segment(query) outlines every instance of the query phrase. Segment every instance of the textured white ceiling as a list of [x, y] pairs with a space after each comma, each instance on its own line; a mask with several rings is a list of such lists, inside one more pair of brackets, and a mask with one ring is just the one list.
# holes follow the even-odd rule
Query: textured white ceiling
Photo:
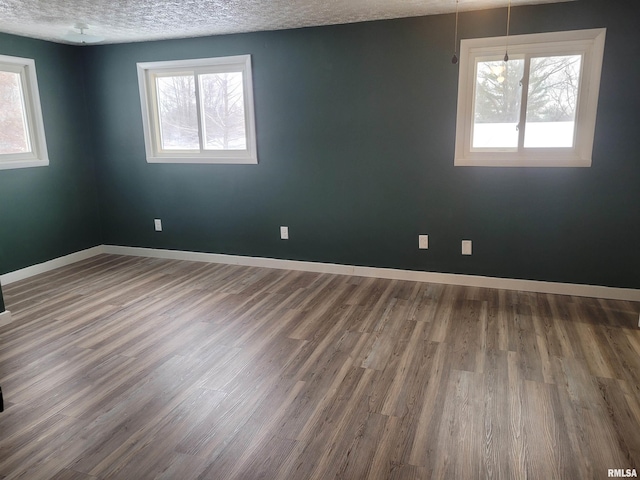
[[[293, 28], [437, 14], [455, 11], [456, 0], [0, 0], [0, 31], [68, 44], [63, 37], [72, 31], [74, 23], [81, 22], [89, 24], [88, 34], [104, 37], [104, 43], [115, 43], [202, 36], [244, 32]], [[460, 0], [460, 11], [500, 7], [506, 7], [508, 0]], [[528, 4], [551, 3], [571, 0], [512, 0], [512, 6]]]

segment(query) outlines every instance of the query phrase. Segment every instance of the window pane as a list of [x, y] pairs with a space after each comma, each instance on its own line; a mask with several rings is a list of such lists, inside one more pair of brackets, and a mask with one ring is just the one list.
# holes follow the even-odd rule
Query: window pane
[[0, 154], [13, 154], [26, 153], [31, 151], [24, 106], [23, 94], [22, 90], [20, 74], [13, 72], [8, 72], [0, 71]]
[[160, 127], [161, 146], [163, 150], [199, 150], [199, 143], [195, 88], [195, 80], [193, 75], [180, 75], [178, 76], [162, 76], [156, 78], [158, 102], [158, 111]]
[[524, 69], [524, 59], [512, 59], [507, 62], [501, 61], [477, 61], [474, 113], [474, 122], [472, 148], [517, 148], [518, 142], [518, 134], [517, 125], [519, 120], [521, 101], [521, 81]]
[[245, 114], [243, 84], [243, 72], [230, 72], [226, 73], [204, 74], [199, 76], [203, 117], [204, 139], [204, 147], [208, 150], [246, 150]]
[[524, 147], [533, 148], [572, 147], [574, 141], [575, 119], [579, 88], [581, 59], [580, 55], [544, 57], [531, 59]]

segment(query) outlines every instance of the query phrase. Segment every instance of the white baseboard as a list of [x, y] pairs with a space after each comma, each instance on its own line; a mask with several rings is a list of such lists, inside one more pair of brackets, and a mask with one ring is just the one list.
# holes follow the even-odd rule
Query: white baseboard
[[0, 284], [6, 285], [43, 273], [87, 259], [97, 255], [103, 253], [103, 246], [101, 245], [77, 252], [42, 263], [20, 269], [0, 276]]
[[103, 245], [104, 253], [134, 256], [194, 261], [303, 271], [412, 281], [522, 291], [633, 301], [640, 302], [640, 290], [634, 289], [575, 284], [466, 275], [357, 266], [253, 257], [157, 249]]
[[0, 313], [0, 327], [2, 327], [11, 323], [12, 321], [11, 312], [7, 310], [3, 311], [5, 312]]
[[280, 269], [347, 275], [354, 275], [354, 266], [314, 262], [299, 261], [232, 255], [171, 250], [103, 245], [104, 253], [122, 255], [193, 261], [209, 263], [217, 263], [233, 265], [250, 266]]
[[0, 276], [0, 283], [8, 284], [104, 253], [121, 255], [227, 264], [324, 273], [422, 282], [477, 287], [599, 298], [640, 302], [640, 289], [621, 288], [578, 284], [502, 278], [457, 274], [404, 270], [384, 268], [355, 266], [336, 264], [220, 254], [109, 245], [101, 245], [36, 265], [5, 274]]

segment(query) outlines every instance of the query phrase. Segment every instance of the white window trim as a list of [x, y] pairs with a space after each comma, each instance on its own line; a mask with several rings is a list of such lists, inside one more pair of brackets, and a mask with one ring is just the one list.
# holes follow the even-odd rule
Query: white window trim
[[20, 74], [22, 85], [25, 113], [30, 144], [32, 152], [13, 154], [0, 154], [0, 170], [45, 166], [49, 165], [49, 160], [47, 148], [36, 73], [35, 61], [32, 59], [0, 55], [0, 70], [16, 72]]
[[[226, 57], [137, 63], [138, 79], [141, 102], [146, 156], [147, 162], [152, 163], [236, 164], [258, 164], [257, 152], [252, 75], [250, 54]], [[153, 75], [178, 72], [186, 68], [195, 73], [217, 71], [241, 71], [243, 75], [243, 83], [247, 150], [210, 150], [199, 152], [178, 151], [166, 152], [159, 151], [159, 140], [160, 136], [155, 97], [155, 88], [153, 84]]]
[[[461, 46], [455, 152], [454, 166], [535, 167], [591, 167], [598, 98], [606, 32], [606, 28], [596, 29], [512, 36], [461, 40]], [[475, 94], [475, 60], [484, 56], [504, 55], [507, 44], [510, 57], [516, 58], [518, 54], [530, 55], [541, 54], [583, 54], [581, 79], [576, 118], [575, 142], [573, 148], [556, 148], [524, 149], [518, 152], [508, 151], [475, 151], [471, 147], [471, 137], [473, 125], [473, 113]]]

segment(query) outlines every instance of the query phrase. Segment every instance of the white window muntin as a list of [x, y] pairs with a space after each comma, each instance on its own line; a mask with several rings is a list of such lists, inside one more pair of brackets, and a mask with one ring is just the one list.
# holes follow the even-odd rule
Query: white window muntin
[[[141, 63], [137, 64], [141, 101], [146, 154], [148, 163], [192, 163], [251, 164], [257, 163], [257, 155], [251, 62], [251, 55], [238, 56]], [[246, 150], [206, 150], [203, 145], [203, 127], [200, 111], [202, 107], [197, 86], [199, 75], [211, 73], [231, 73], [234, 72], [242, 73], [243, 84], [244, 118], [246, 141]], [[171, 150], [162, 149], [160, 124], [158, 116], [156, 78], [164, 76], [177, 76], [180, 75], [193, 75], [196, 86], [195, 93], [196, 97], [199, 144], [199, 151], [171, 149]]]
[[26, 131], [25, 133], [29, 151], [22, 153], [0, 154], [0, 169], [7, 169], [45, 166], [49, 164], [42, 113], [35, 66], [35, 61], [32, 59], [0, 55], [0, 71], [20, 74], [20, 80], [23, 112]]
[[[606, 29], [598, 29], [523, 35], [517, 36], [462, 40], [459, 79], [455, 156], [454, 165], [459, 166], [506, 166], [565, 167], [569, 166], [588, 167], [591, 163], [599, 88]], [[485, 149], [475, 149], [471, 147], [474, 118], [476, 78], [476, 66], [479, 61], [488, 60], [501, 60], [508, 49], [510, 59], [525, 58], [528, 66], [531, 58], [570, 55], [580, 55], [582, 58], [573, 148], [551, 148]], [[523, 82], [526, 87], [529, 78], [525, 78]], [[527, 120], [521, 116], [520, 124]]]

